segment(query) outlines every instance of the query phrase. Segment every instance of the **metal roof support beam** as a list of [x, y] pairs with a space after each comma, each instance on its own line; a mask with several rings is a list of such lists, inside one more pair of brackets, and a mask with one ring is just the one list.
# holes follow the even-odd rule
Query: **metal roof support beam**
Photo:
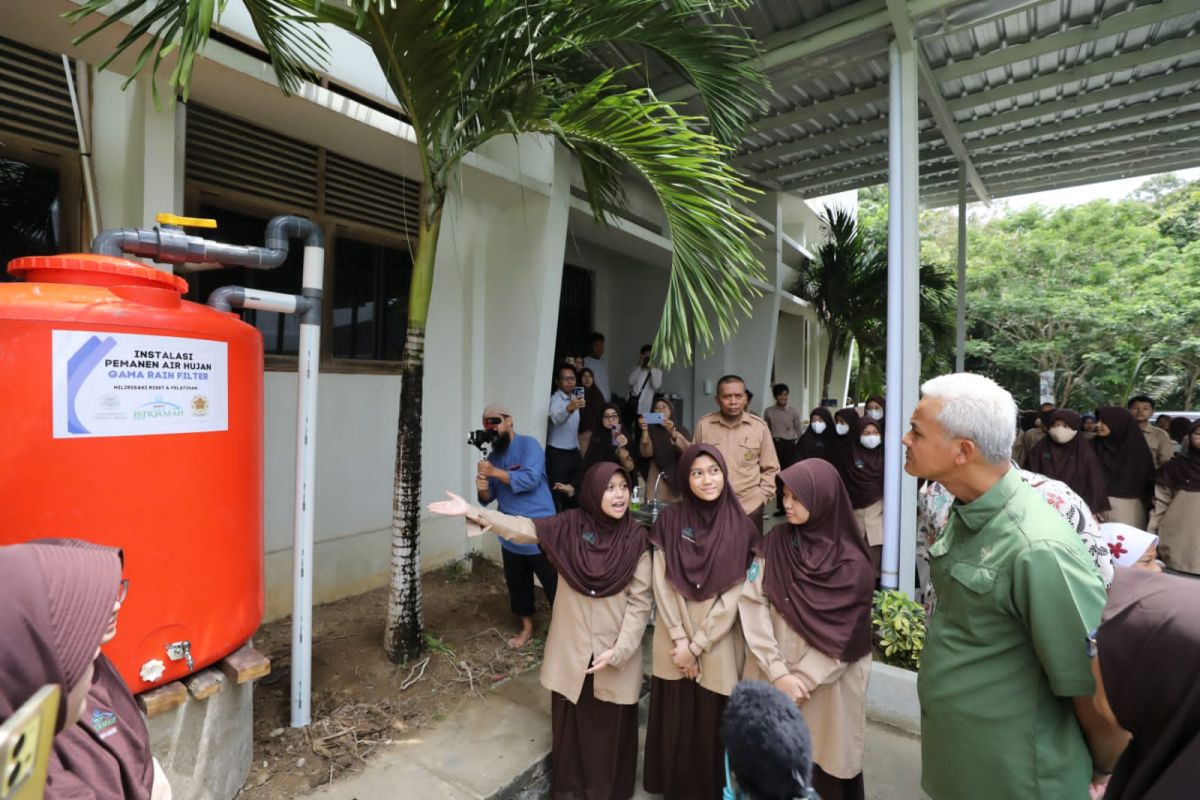
[[[1111, 164], [1096, 170], [1070, 170], [1061, 175], [1058, 180], [1047, 182], [1044, 178], [1036, 179], [1026, 176], [992, 184], [993, 197], [998, 198], [1009, 197], [1037, 191], [1046, 191], [1134, 177], [1146, 176], [1200, 166], [1200, 149], [1190, 155], [1174, 155], [1168, 158], [1136, 161], [1121, 165]], [[928, 194], [925, 200], [926, 207], [933, 208], [952, 204], [955, 200], [954, 194], [946, 188]]]
[[910, 34], [905, 46], [895, 42], [890, 46], [889, 159], [890, 168], [888, 242], [887, 333], [886, 358], [887, 392], [885, 437], [884, 536], [881, 585], [889, 589], [900, 589], [913, 598], [916, 542], [916, 478], [903, 472], [901, 433], [916, 404], [920, 367], [918, 340], [919, 239], [918, 234], [918, 71], [915, 44]]
[[[768, 40], [766, 51], [753, 60], [755, 65], [767, 72], [797, 60], [838, 46], [859, 37], [887, 29], [891, 24], [887, 3], [880, 0], [861, 0], [859, 2], [820, 16], [809, 22], [772, 35]], [[961, 0], [909, 0], [907, 7], [911, 19], [936, 12]], [[690, 84], [679, 84], [660, 93], [661, 99], [670, 102], [685, 101], [697, 95], [697, 90]]]
[[[1185, 158], [1200, 150], [1200, 144], [1160, 154], [1134, 153], [1106, 159], [1098, 159], [1093, 156], [1064, 160], [1045, 159], [1031, 164], [1014, 164], [1005, 172], [989, 176], [993, 183], [1000, 185], [1031, 180], [1037, 175], [1042, 174], [1046, 166], [1057, 166], [1056, 173], [1103, 171], [1132, 167], [1138, 164]], [[930, 180], [925, 184], [925, 188], [931, 195], [934, 190], [944, 188], [948, 191], [955, 181], [948, 179]]]
[[1195, 37], [1182, 37], [1170, 41], [1119, 55], [1099, 59], [1092, 62], [967, 94], [949, 99], [946, 104], [951, 113], [969, 110], [978, 106], [1058, 87], [1073, 82], [1110, 74], [1155, 62], [1173, 60], [1195, 53], [1200, 44]]
[[1166, 0], [1160, 3], [1142, 6], [1132, 11], [1112, 15], [1096, 25], [1079, 26], [1060, 33], [1055, 33], [1021, 44], [998, 48], [986, 54], [971, 57], [961, 62], [945, 65], [933, 71], [937, 81], [943, 82], [1001, 67], [1023, 60], [1087, 44], [1106, 37], [1118, 35], [1138, 28], [1153, 25], [1196, 10], [1195, 0]]
[[[1031, 127], [999, 136], [972, 140], [973, 161], [979, 166], [1019, 155], [1057, 151], [1101, 143], [1113, 143], [1125, 140], [1136, 140], [1161, 132], [1200, 124], [1200, 96], [1155, 104], [1152, 112], [1139, 105], [1100, 115], [1090, 115], [1054, 126]], [[840, 166], [885, 156], [888, 148], [885, 144], [842, 151], [796, 162], [786, 167], [762, 173], [759, 178], [772, 179], [780, 173], [796, 177], [779, 182], [786, 189], [816, 185], [811, 178], [827, 178], [841, 182], [842, 175], [836, 172]], [[1061, 138], [1029, 145], [1025, 142], [1055, 134], [1068, 134], [1102, 124], [1131, 121], [1135, 123], [1079, 136]], [[1147, 122], [1138, 122], [1149, 113], [1164, 114], [1191, 105], [1198, 109]], [[933, 156], [923, 155], [923, 161], [945, 157], [942, 151]], [[935, 136], [922, 136], [922, 145], [941, 138]], [[876, 161], [882, 171], [884, 162]]]
[[[1200, 83], [1200, 65], [1179, 70], [1173, 73], [1097, 91], [1082, 93], [1048, 103], [1035, 104], [999, 114], [979, 118], [960, 124], [959, 129], [965, 135], [1052, 115], [1073, 111], [1091, 106], [1125, 99], [1132, 96], [1160, 92]], [[1134, 105], [1145, 106], [1159, 101], [1148, 101]], [[1200, 98], [1193, 98], [1193, 102], [1200, 102]]]
[[948, 109], [939, 84], [934, 78], [923, 51], [917, 42], [904, 0], [888, 0], [888, 8], [897, 39], [902, 49], [911, 44], [916, 54], [917, 67], [920, 93], [951, 150], [958, 159], [978, 199], [985, 203], [990, 203], [990, 198], [982, 180], [976, 171], [961, 137], [955, 119]]
[[744, 136], [767, 133], [834, 114], [843, 110], [878, 102], [886, 101], [888, 96], [888, 86], [882, 85], [838, 96], [755, 121], [746, 129]]

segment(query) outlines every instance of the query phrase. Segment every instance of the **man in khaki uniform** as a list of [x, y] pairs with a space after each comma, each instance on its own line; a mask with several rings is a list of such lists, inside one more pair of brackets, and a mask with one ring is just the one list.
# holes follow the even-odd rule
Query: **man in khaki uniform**
[[694, 442], [714, 445], [723, 455], [729, 471], [729, 480], [740, 504], [761, 532], [763, 525], [763, 506], [775, 494], [775, 478], [780, 468], [770, 431], [764, 420], [746, 411], [748, 399], [744, 381], [736, 375], [725, 375], [718, 381], [716, 395], [719, 411], [707, 414], [698, 420]]
[[1144, 395], [1131, 397], [1128, 404], [1128, 409], [1137, 421], [1146, 439], [1153, 456], [1156, 471], [1171, 460], [1174, 454], [1174, 445], [1168, 433], [1160, 428], [1150, 425], [1149, 420], [1155, 409], [1155, 402], [1151, 397]]

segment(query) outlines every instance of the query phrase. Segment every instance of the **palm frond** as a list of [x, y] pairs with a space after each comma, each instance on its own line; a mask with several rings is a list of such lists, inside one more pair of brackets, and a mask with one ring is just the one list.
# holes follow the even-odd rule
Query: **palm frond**
[[595, 78], [554, 111], [548, 121], [527, 120], [522, 124], [526, 130], [556, 135], [567, 147], [603, 164], [606, 171], [625, 163], [644, 178], [659, 199], [668, 221], [673, 247], [672, 268], [662, 320], [653, 347], [662, 365], [669, 366], [679, 357], [690, 361], [697, 345], [702, 351], [710, 348], [716, 335], [726, 339], [735, 331], [740, 317], [750, 312], [750, 299], [760, 293], [752, 282], [765, 274], [749, 242], [756, 224], [734, 205], [747, 200], [750, 192], [724, 160], [728, 153], [714, 138], [693, 128], [691, 119], [679, 114], [668, 104], [655, 100], [648, 89], [630, 89], [614, 84], [611, 70]]
[[[155, 103], [161, 105], [157, 77], [164, 60], [174, 54], [177, 60], [167, 80], [172, 96], [177, 93], [188, 99], [195, 60], [204, 50], [214, 23], [226, 7], [228, 0], [88, 0], [78, 8], [62, 15], [73, 24], [110, 9], [110, 13], [94, 27], [74, 39], [73, 44], [81, 44], [117, 22], [127, 21], [131, 28], [117, 44], [113, 52], [96, 66], [100, 71], [110, 66], [114, 60], [133, 50], [143, 37], [149, 37], [141, 46], [123, 87], [127, 87], [149, 64]], [[327, 64], [329, 52], [326, 44], [312, 23], [312, 18], [287, 0], [243, 0], [258, 34], [269, 54], [277, 81], [285, 93], [292, 93]]]

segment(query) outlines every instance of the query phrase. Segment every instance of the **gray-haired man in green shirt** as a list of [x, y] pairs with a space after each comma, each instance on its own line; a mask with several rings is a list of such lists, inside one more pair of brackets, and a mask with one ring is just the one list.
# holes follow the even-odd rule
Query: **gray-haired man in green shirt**
[[1077, 535], [1058, 513], [1020, 479], [1010, 462], [1017, 408], [1009, 392], [983, 376], [960, 373], [928, 380], [903, 442], [907, 448], [905, 467], [910, 474], [940, 482], [956, 497], [946, 529], [929, 548], [931, 574], [938, 598], [917, 680], [922, 712], [922, 786], [936, 800], [1086, 800], [1095, 775], [1110, 771], [1116, 757], [1105, 744], [1113, 734], [1093, 711], [1095, 684], [1087, 650], [1088, 634], [1098, 626], [1106, 597], [1103, 583]]

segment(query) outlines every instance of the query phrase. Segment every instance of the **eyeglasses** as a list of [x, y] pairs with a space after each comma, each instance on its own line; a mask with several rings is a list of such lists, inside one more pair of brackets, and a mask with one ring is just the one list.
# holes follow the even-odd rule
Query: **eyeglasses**
[[616, 420], [620, 419], [619, 414], [606, 413], [601, 417], [606, 420]]
[[129, 580], [126, 579], [121, 580], [117, 602], [123, 604], [127, 595], [129, 587]]

